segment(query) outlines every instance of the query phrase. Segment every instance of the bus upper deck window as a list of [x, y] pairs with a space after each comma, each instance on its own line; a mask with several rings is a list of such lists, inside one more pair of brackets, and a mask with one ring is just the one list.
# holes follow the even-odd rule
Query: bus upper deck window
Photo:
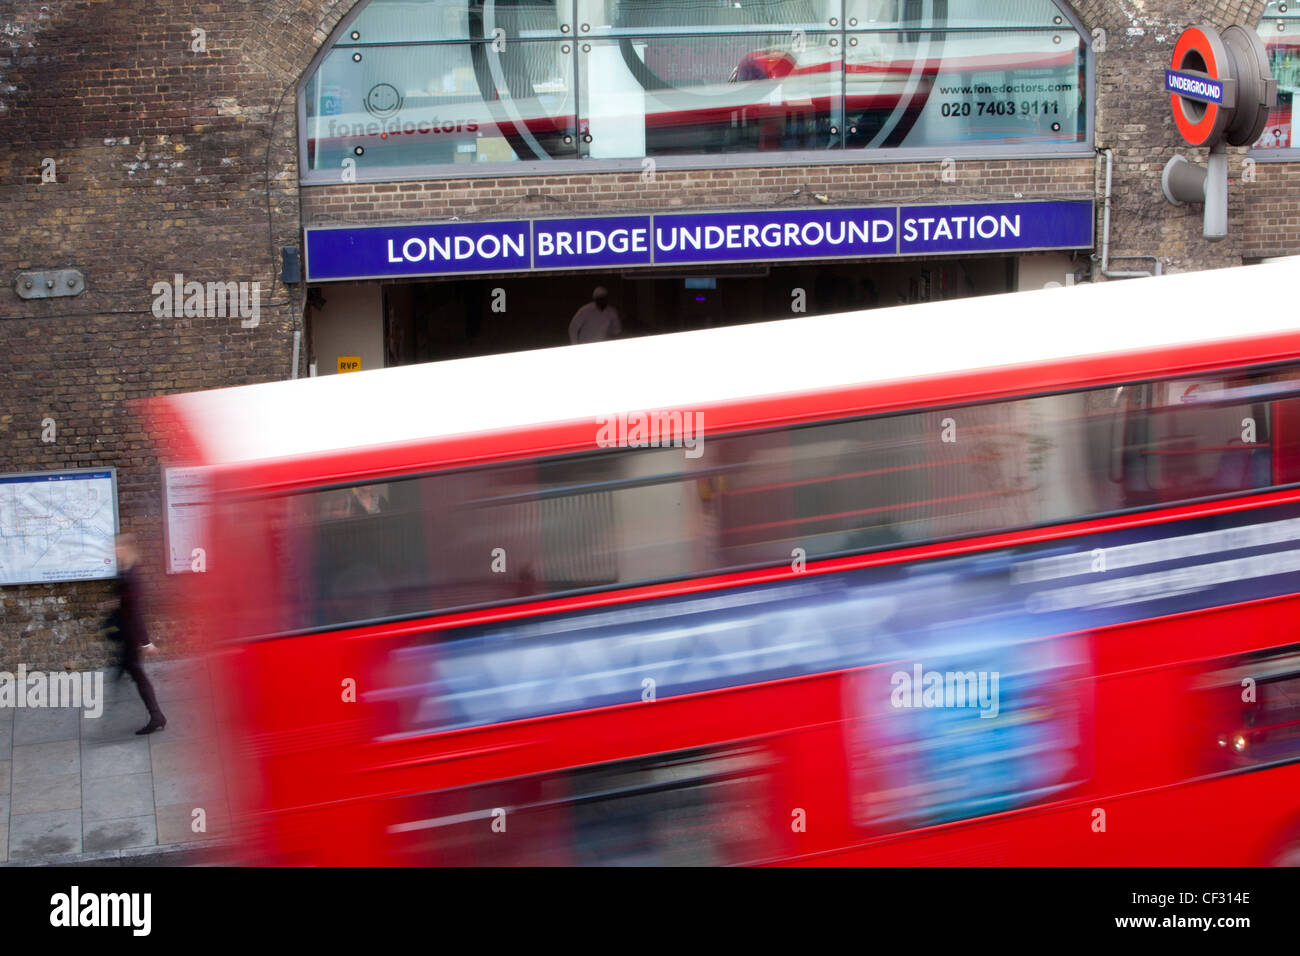
[[1112, 477], [1124, 486], [1127, 506], [1141, 506], [1267, 487], [1272, 481], [1269, 402], [1260, 400], [1259, 386], [1248, 379], [1202, 378], [1155, 382], [1134, 387], [1121, 405], [1123, 444], [1114, 450]]

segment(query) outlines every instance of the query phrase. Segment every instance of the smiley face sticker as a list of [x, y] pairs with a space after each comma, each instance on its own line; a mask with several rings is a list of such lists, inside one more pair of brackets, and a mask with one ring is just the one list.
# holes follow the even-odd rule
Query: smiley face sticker
[[400, 110], [402, 103], [402, 97], [396, 87], [387, 83], [380, 83], [371, 88], [366, 97], [364, 103], [366, 110], [375, 117], [382, 119], [392, 116]]

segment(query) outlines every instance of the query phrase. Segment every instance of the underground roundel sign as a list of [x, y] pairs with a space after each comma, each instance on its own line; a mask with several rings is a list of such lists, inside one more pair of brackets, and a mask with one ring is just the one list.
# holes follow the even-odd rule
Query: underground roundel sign
[[1258, 35], [1239, 26], [1231, 26], [1221, 34], [1211, 26], [1194, 26], [1184, 31], [1176, 43], [1170, 68], [1166, 70], [1165, 89], [1170, 95], [1175, 122], [1187, 143], [1193, 146], [1212, 146], [1224, 141], [1235, 146], [1247, 145], [1257, 139], [1276, 100], [1276, 82], [1272, 77], [1267, 54]]

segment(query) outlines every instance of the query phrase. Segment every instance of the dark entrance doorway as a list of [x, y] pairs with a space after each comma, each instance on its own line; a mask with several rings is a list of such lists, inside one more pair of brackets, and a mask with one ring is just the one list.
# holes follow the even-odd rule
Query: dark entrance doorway
[[1014, 289], [1015, 260], [1007, 256], [972, 259], [894, 260], [790, 264], [666, 272], [656, 270], [616, 273], [519, 274], [395, 283], [384, 287], [384, 334], [386, 365], [392, 366], [566, 345], [571, 316], [589, 300], [596, 285], [607, 288], [610, 302], [619, 312], [626, 337], [690, 330], [1004, 292]]

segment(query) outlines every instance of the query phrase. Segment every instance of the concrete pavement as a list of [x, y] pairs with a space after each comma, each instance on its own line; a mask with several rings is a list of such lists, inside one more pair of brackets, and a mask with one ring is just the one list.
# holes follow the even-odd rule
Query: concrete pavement
[[93, 719], [82, 708], [0, 709], [0, 865], [79, 864], [110, 865], [161, 865], [221, 861], [230, 826], [226, 780], [213, 720], [211, 682], [203, 659], [168, 661], [149, 660], [145, 661], [167, 720], [166, 730], [147, 736], [134, 735], [149, 718], [130, 677], [114, 683], [111, 670], [105, 674], [103, 714]]

